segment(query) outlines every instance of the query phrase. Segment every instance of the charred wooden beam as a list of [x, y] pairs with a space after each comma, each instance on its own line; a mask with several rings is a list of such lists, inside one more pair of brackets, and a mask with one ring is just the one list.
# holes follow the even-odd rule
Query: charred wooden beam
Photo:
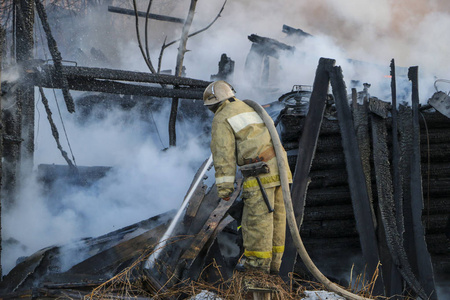
[[259, 36], [255, 34], [251, 34], [248, 38], [253, 44], [251, 49], [261, 55], [267, 55], [272, 56], [278, 58], [280, 50], [287, 51], [291, 51], [291, 52], [295, 51], [295, 47], [285, 44], [273, 39]]
[[[151, 74], [147, 73], [98, 68], [63, 66], [62, 71], [67, 80], [69, 89], [74, 90], [100, 92], [118, 94], [140, 95], [169, 98], [170, 97], [178, 97], [182, 99], [202, 99], [203, 94], [203, 90], [210, 82], [205, 81], [168, 75]], [[58, 74], [54, 66], [46, 65], [29, 70], [28, 77], [36, 86], [41, 86], [47, 88], [61, 88], [61, 83], [56, 78]], [[180, 88], [165, 88], [141, 84], [146, 83], [178, 86]], [[140, 84], [125, 83], [127, 82], [135, 82]]]
[[329, 76], [326, 71], [327, 67], [334, 66], [335, 60], [321, 58], [316, 73], [313, 89], [311, 96], [309, 110], [305, 122], [301, 137], [299, 141], [297, 159], [293, 180], [293, 184], [291, 192], [294, 209], [298, 226], [302, 225], [304, 202], [307, 189], [309, 182], [308, 178], [316, 148], [325, 108], [329, 83]]
[[[185, 20], [184, 19], [168, 16], [150, 13], [148, 15], [146, 12], [138, 11], [137, 13], [139, 17], [142, 17], [162, 21], [172, 22], [175, 23], [184, 24]], [[128, 15], [135, 16], [135, 11], [130, 9], [128, 9], [112, 6], [108, 6], [108, 11], [110, 12]]]
[[[367, 189], [367, 193], [369, 200], [371, 204], [370, 206], [372, 215], [372, 219], [376, 228], [377, 223], [373, 207], [373, 199], [371, 177], [371, 166], [370, 162], [371, 154], [371, 150], [369, 130], [369, 122], [368, 107], [369, 103], [367, 86], [366, 85], [364, 91], [360, 96], [359, 94], [360, 99], [358, 99], [358, 95], [355, 89], [352, 89], [352, 102], [354, 123], [354, 127], [357, 140], [358, 147], [361, 155], [361, 161], [366, 182]], [[358, 103], [362, 102], [362, 104]]]
[[419, 112], [418, 74], [418, 67], [410, 67], [408, 71], [408, 77], [412, 85], [412, 120], [413, 136], [411, 164], [411, 212], [413, 225], [412, 234], [414, 237], [414, 245], [416, 250], [419, 279], [424, 288], [424, 291], [429, 298], [430, 299], [437, 299], [437, 295], [434, 280], [433, 270], [430, 257], [425, 240], [425, 232], [422, 223], [423, 197], [421, 172], [420, 163], [420, 135]]
[[[22, 138], [23, 142], [19, 144], [10, 144], [5, 152], [5, 158], [6, 180], [3, 185], [7, 194], [4, 200], [8, 202], [14, 202], [16, 190], [20, 187], [22, 177], [26, 174], [32, 173], [34, 152], [34, 136], [35, 132], [34, 123], [35, 111], [34, 90], [32, 85], [25, 81], [21, 81], [14, 94], [14, 108], [10, 109], [8, 120], [5, 124], [12, 131], [10, 134], [18, 138]], [[23, 76], [25, 67], [34, 56], [34, 26], [35, 20], [34, 13], [35, 9], [33, 0], [19, 0], [12, 2], [14, 7], [13, 38], [15, 42], [14, 57], [19, 67], [20, 76]]]
[[[329, 82], [329, 76], [326, 68], [334, 66], [335, 61], [330, 59], [320, 58], [314, 81], [310, 102], [309, 110], [306, 118], [305, 123], [298, 146], [298, 151], [291, 193], [295, 216], [297, 224], [300, 228], [303, 221], [303, 217], [307, 190], [309, 182], [309, 174], [316, 149], [326, 104]], [[297, 254], [293, 243], [288, 243], [285, 252], [284, 258], [281, 270], [282, 276], [292, 271], [293, 262]], [[289, 232], [287, 237], [290, 239]]]
[[[329, 69], [331, 84], [335, 101], [339, 125], [341, 133], [351, 195], [357, 227], [359, 233], [363, 255], [367, 263], [367, 270], [368, 274], [374, 274], [378, 266], [379, 259], [378, 248], [372, 216], [372, 210], [369, 198], [367, 192], [367, 187], [356, 138], [350, 109], [348, 104], [346, 88], [343, 78], [341, 67], [334, 67]], [[383, 285], [381, 277], [375, 284], [374, 294], [383, 294]]]
[[[68, 79], [68, 85], [71, 90], [99, 92], [117, 94], [137, 95], [158, 97], [165, 98], [178, 97], [182, 99], [193, 99], [195, 100], [202, 99], [203, 94], [203, 90], [181, 89], [162, 88], [144, 85], [132, 84], [113, 81], [90, 79]], [[47, 88], [57, 88], [54, 82], [50, 80], [42, 78], [35, 81], [37, 85]]]
[[[77, 79], [99, 79], [120, 81], [124, 81], [170, 85], [174, 85], [182, 87], [186, 86], [194, 88], [206, 88], [210, 82], [206, 81], [170, 75], [145, 73], [146, 72], [140, 72], [119, 70], [104, 68], [95, 68], [71, 66], [62, 66], [61, 70], [63, 75], [72, 80]], [[29, 70], [29, 72], [39, 72], [42, 77], [54, 79], [57, 74], [55, 66], [51, 65], [43, 65], [38, 67], [39, 70]]]

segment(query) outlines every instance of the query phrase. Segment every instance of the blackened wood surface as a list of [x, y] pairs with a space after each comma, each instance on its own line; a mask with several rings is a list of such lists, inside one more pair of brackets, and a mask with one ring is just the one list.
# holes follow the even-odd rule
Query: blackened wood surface
[[[387, 129], [385, 124], [385, 120], [374, 115], [372, 118], [372, 132], [373, 140], [374, 162], [377, 183], [378, 201], [381, 219], [384, 230], [386, 241], [393, 264], [397, 267], [403, 278], [408, 284], [418, 295], [425, 296], [422, 291], [422, 288], [412, 270], [405, 251], [397, 226], [393, 193], [392, 179], [389, 160], [389, 151], [387, 145]], [[396, 286], [391, 287], [390, 281], [388, 287], [396, 291]], [[390, 276], [389, 281], [397, 279]], [[392, 265], [388, 265], [390, 274]], [[384, 263], [382, 259], [381, 263]], [[391, 294], [387, 296], [393, 296]]]
[[[367, 274], [373, 274], [377, 268], [379, 260], [378, 249], [374, 225], [373, 226], [372, 212], [370, 208], [370, 201], [367, 192], [367, 188], [359, 150], [355, 135], [351, 112], [348, 104], [346, 88], [343, 78], [341, 67], [335, 67], [329, 71], [331, 84], [333, 89], [339, 125], [341, 130], [342, 142], [344, 151], [350, 189], [356, 223], [360, 238], [363, 255], [367, 263]], [[376, 285], [375, 293], [378, 294], [382, 293], [382, 281], [380, 280]]]
[[[356, 89], [352, 89], [352, 101], [354, 126], [357, 142], [361, 157], [361, 161], [366, 182], [367, 192], [368, 197], [370, 202], [370, 207], [375, 228], [377, 224], [373, 208], [372, 180], [371, 167], [371, 150], [369, 128], [369, 124], [368, 105], [369, 101], [367, 92], [363, 93], [358, 100]], [[358, 103], [362, 102], [362, 104]]]
[[[102, 68], [89, 67], [69, 66], [61, 66], [61, 72], [69, 79], [98, 79], [137, 82], [148, 83], [153, 83], [163, 85], [169, 85], [186, 86], [204, 89], [210, 82], [201, 80], [183, 77], [179, 77], [171, 75], [146, 73], [147, 72], [140, 72]], [[41, 75], [48, 78], [53, 78], [57, 75], [55, 66], [51, 65], [43, 65], [39, 67]]]
[[411, 202], [414, 240], [417, 253], [417, 261], [419, 273], [419, 280], [424, 288], [426, 293], [430, 299], [437, 299], [437, 296], [434, 281], [433, 270], [430, 257], [425, 240], [425, 232], [422, 223], [423, 197], [421, 170], [420, 165], [421, 160], [420, 151], [420, 134], [419, 111], [418, 75], [418, 67], [410, 67], [408, 71], [408, 77], [412, 84], [412, 108], [413, 147], [411, 163]]
[[[296, 222], [300, 229], [303, 219], [306, 192], [309, 184], [309, 174], [316, 148], [324, 113], [328, 91], [329, 83], [329, 76], [326, 69], [335, 65], [335, 60], [320, 58], [314, 81], [313, 89], [310, 100], [310, 104], [298, 146], [297, 160], [294, 173], [291, 194], [292, 201]], [[280, 272], [283, 277], [292, 271], [294, 261], [297, 254], [294, 244], [292, 242], [292, 236], [288, 230], [287, 239], [284, 256]]]
[[220, 200], [220, 201], [217, 207], [210, 215], [208, 219], [204, 224], [201, 230], [196, 234], [195, 238], [191, 241], [190, 245], [180, 258], [188, 261], [187, 266], [189, 267], [192, 262], [192, 260], [196, 259], [198, 254], [204, 246], [214, 232], [216, 228], [225, 215], [228, 210], [234, 202], [239, 195], [241, 190], [242, 178], [237, 180], [237, 186], [235, 190], [231, 196], [229, 201]]

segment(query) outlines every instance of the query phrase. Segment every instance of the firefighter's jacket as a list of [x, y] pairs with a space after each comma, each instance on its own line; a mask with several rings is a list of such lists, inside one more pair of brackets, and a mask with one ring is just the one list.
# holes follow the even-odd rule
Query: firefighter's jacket
[[[219, 197], [224, 198], [229, 197], [234, 190], [234, 184], [236, 172], [236, 165], [241, 166], [258, 157], [265, 156], [263, 157], [270, 169], [270, 173], [258, 175], [264, 187], [274, 187], [280, 185], [280, 178], [278, 170], [277, 161], [274, 152], [270, 134], [261, 117], [249, 106], [240, 100], [233, 98], [231, 102], [226, 99], [217, 110], [212, 122], [212, 130], [211, 149], [214, 162], [216, 183]], [[258, 190], [259, 186], [255, 177], [249, 177], [244, 180], [243, 186], [244, 192]], [[291, 182], [292, 176], [289, 170], [288, 177]], [[290, 170], [287, 165], [285, 169]]]

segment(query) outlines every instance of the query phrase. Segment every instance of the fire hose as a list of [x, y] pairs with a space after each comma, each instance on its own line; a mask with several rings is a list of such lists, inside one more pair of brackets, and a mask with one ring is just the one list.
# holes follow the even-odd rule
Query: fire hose
[[277, 163], [279, 171], [282, 190], [285, 205], [287, 221], [295, 247], [303, 262], [313, 276], [325, 286], [329, 290], [347, 299], [354, 300], [369, 300], [367, 298], [357, 295], [344, 289], [332, 282], [324, 275], [320, 271], [314, 264], [306, 250], [302, 241], [296, 221], [292, 203], [286, 167], [287, 165], [286, 157], [280, 140], [272, 119], [261, 105], [251, 100], [244, 100], [244, 102], [255, 110], [260, 116], [268, 129], [271, 136], [277, 159]]

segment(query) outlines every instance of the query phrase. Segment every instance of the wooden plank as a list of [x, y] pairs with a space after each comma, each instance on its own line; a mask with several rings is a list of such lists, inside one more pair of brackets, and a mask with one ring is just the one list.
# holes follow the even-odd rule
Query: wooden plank
[[[346, 88], [343, 79], [342, 71], [340, 67], [335, 67], [329, 70], [330, 74], [330, 79], [334, 94], [339, 125], [341, 130], [342, 139], [350, 189], [354, 212], [358, 231], [360, 235], [360, 239], [363, 256], [367, 264], [367, 274], [373, 274], [377, 268], [379, 260], [378, 248], [372, 216], [365, 177], [362, 165], [360, 153], [355, 135], [351, 112], [348, 104]], [[379, 277], [375, 287], [374, 294], [383, 294], [383, 288], [382, 278]]]
[[237, 180], [237, 186], [235, 190], [231, 196], [229, 201], [220, 201], [216, 209], [211, 213], [209, 218], [204, 224], [202, 228], [191, 242], [190, 245], [184, 253], [182, 254], [181, 259], [187, 262], [187, 267], [189, 267], [192, 262], [197, 256], [200, 251], [214, 232], [220, 221], [239, 195], [241, 190], [242, 178]]
[[[325, 109], [328, 92], [329, 82], [329, 77], [326, 70], [328, 66], [334, 66], [335, 60], [321, 58], [317, 68], [312, 92], [310, 100], [310, 104], [303, 129], [298, 146], [297, 161], [295, 167], [291, 192], [293, 206], [297, 224], [300, 228], [302, 223], [307, 189], [309, 182], [309, 175], [316, 148]], [[280, 275], [284, 277], [290, 272], [292, 272], [297, 252], [288, 229], [286, 236], [286, 243], [283, 261], [280, 270]]]
[[428, 251], [425, 239], [425, 232], [422, 223], [423, 197], [422, 188], [422, 181], [420, 163], [420, 135], [419, 112], [418, 74], [418, 67], [410, 67], [408, 71], [408, 77], [412, 84], [412, 118], [413, 138], [411, 164], [411, 213], [412, 215], [414, 243], [417, 255], [418, 275], [419, 280], [424, 288], [425, 293], [428, 297], [428, 299], [437, 299], [437, 295], [434, 281], [433, 270], [430, 255]]

